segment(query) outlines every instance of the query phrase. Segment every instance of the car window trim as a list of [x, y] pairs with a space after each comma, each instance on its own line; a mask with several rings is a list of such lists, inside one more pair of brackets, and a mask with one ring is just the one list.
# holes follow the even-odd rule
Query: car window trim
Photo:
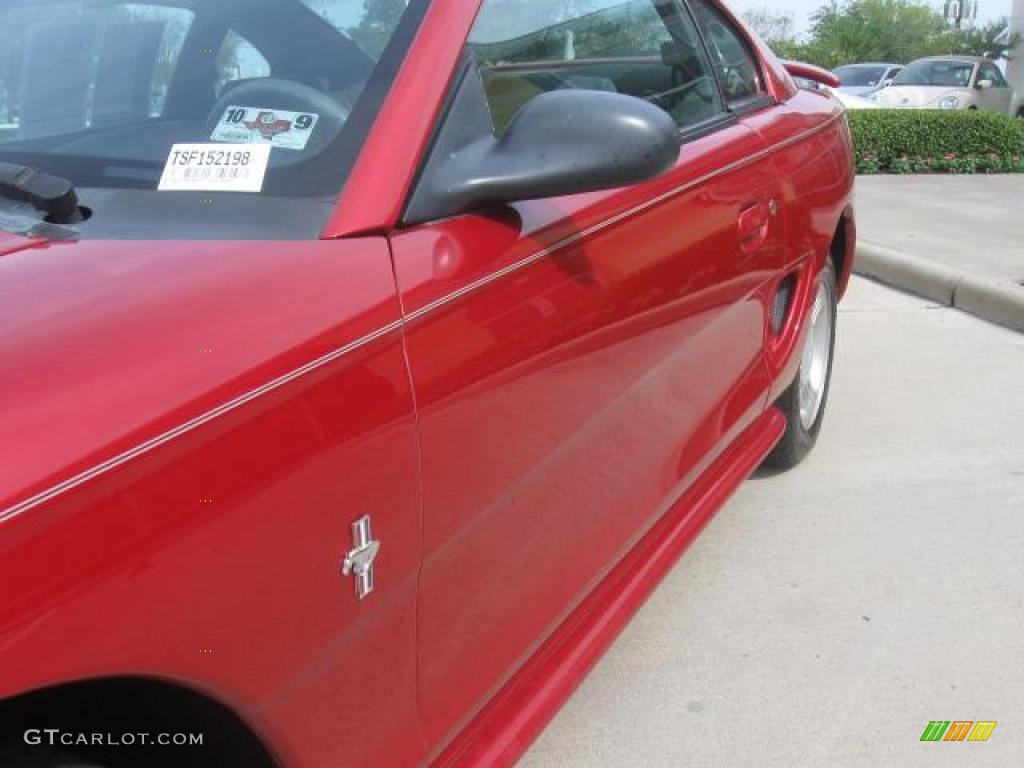
[[[764, 88], [765, 77], [761, 59], [753, 53], [753, 48], [745, 35], [740, 38], [754, 64], [759, 80], [759, 92], [752, 96], [729, 104], [726, 98], [704, 34], [688, 0], [673, 0], [679, 12], [686, 15], [693, 24], [720, 98], [722, 110], [716, 114], [697, 123], [678, 129], [684, 145], [693, 142], [738, 124], [740, 118], [779, 104]], [[483, 76], [482, 66], [471, 48], [468, 37], [463, 44], [463, 50], [426, 144], [418, 160], [415, 173], [402, 205], [398, 225], [400, 229], [410, 226], [402, 222], [445, 125], [450, 118], [454, 101], [471, 69], [476, 68], [479, 75]], [[534, 62], [528, 64], [503, 64], [502, 69], [513, 72], [517, 67], [524, 68], [536, 67]], [[578, 60], [566, 64], [579, 64]]]
[[769, 94], [765, 93], [761, 93], [738, 101], [729, 109], [731, 113], [739, 117], [744, 117], [770, 107], [776, 106], [779, 103]]
[[[473, 68], [477, 68], [477, 73], [482, 77], [483, 73], [480, 63], [467, 42], [446, 93], [441, 109], [431, 130], [430, 137], [418, 161], [413, 180], [402, 206], [402, 215], [399, 222], [399, 228], [404, 227], [402, 221], [425, 171], [446, 123], [450, 118], [455, 99]], [[737, 124], [741, 115], [725, 107], [722, 111], [699, 122], [679, 129], [680, 136], [684, 144], [695, 141]], [[757, 109], [776, 104], [769, 96], [767, 104], [761, 103], [749, 105]], [[765, 101], [759, 98], [758, 102]]]
[[[655, 9], [664, 24], [668, 33], [674, 38], [672, 31], [672, 21], [666, 18], [664, 6], [669, 6], [674, 14], [680, 17], [679, 21], [688, 20], [693, 27], [709, 74], [714, 82], [719, 98], [719, 113], [692, 125], [679, 126], [680, 132], [685, 136], [693, 131], [706, 132], [706, 125], [720, 120], [722, 116], [730, 115], [733, 111], [726, 99], [709, 49], [701, 31], [699, 23], [691, 11], [678, 0], [652, 0]], [[511, 72], [525, 72], [539, 69], [550, 70], [572, 69], [576, 67], [609, 63], [643, 63], [660, 62], [661, 58], [655, 54], [648, 55], [606, 56], [589, 58], [559, 59], [525, 62], [515, 62], [491, 66], [490, 71]], [[760, 81], [764, 82], [763, 74], [756, 58], [751, 55]], [[480, 67], [467, 39], [465, 49], [473, 59], [476, 66]], [[750, 55], [751, 48], [744, 37], [741, 41]], [[445, 109], [453, 95], [450, 91], [445, 100]]]
[[680, 129], [680, 134], [684, 144], [692, 142], [708, 136], [735, 125], [739, 122], [739, 116], [731, 111], [727, 110], [697, 123]]
[[[452, 109], [456, 98], [473, 67], [482, 78], [483, 73], [480, 63], [467, 41], [446, 93], [428, 140], [418, 161], [413, 180], [403, 202], [398, 228], [403, 229], [411, 226], [404, 223], [405, 216], [446, 124], [451, 117]], [[764, 94], [755, 97], [747, 103], [738, 105], [738, 109], [726, 108], [716, 114], [697, 123], [679, 129], [681, 139], [684, 145], [694, 142], [738, 124], [741, 117], [778, 103], [768, 95]], [[490, 109], [485, 100], [485, 108]]]
[[[691, 0], [675, 0], [689, 16], [693, 23], [712, 71], [712, 75], [717, 85], [722, 103], [728, 113], [740, 116], [744, 116], [769, 106], [775, 106], [777, 102], [766, 89], [767, 80], [762, 62], [759, 56], [755, 54], [755, 48], [748, 37], [725, 16], [720, 20], [736, 36], [738, 41], [745, 50], [757, 74], [758, 88], [757, 94], [730, 102], [725, 91], [718, 68], [712, 55], [709, 42], [701, 24], [691, 4]], [[704, 0], [719, 10], [714, 0]]]
[[[451, 117], [456, 100], [474, 66], [482, 78], [481, 66], [470, 46], [468, 39], [463, 43], [463, 49], [447, 87], [441, 104], [427, 140], [417, 161], [416, 168], [402, 202], [401, 209], [396, 228], [400, 230], [410, 227], [406, 222], [407, 214], [417, 191], [427, 170], [431, 157], [436, 150], [447, 122]], [[491, 111], [488, 103], [487, 110]], [[423, 225], [410, 225], [414, 227]]]
[[[727, 118], [732, 114], [722, 88], [721, 83], [708, 46], [701, 30], [699, 22], [688, 6], [679, 0], [668, 0], [663, 4], [655, 1], [656, 9], [670, 35], [674, 36], [672, 32], [673, 23], [681, 24], [688, 20], [696, 35], [703, 57], [703, 62], [714, 84], [719, 97], [720, 110], [717, 114], [693, 124], [679, 127], [685, 142], [690, 135], [706, 135], [719, 127], [722, 123], [729, 122]], [[668, 18], [663, 5], [670, 5], [678, 18], [678, 22]]]
[[[987, 63], [979, 66], [979, 79], [990, 79], [994, 82], [994, 87], [998, 88], [1009, 87], [1005, 78], [995, 64]], [[987, 71], [991, 72], [991, 75], [984, 76], [983, 73]]]

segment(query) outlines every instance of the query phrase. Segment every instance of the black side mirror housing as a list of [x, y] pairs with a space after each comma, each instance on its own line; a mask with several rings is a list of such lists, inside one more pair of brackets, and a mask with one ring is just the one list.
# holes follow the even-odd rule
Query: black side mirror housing
[[671, 168], [678, 159], [681, 143], [680, 131], [673, 118], [660, 108], [638, 98], [612, 93], [569, 88], [547, 92], [535, 97], [520, 109], [501, 136], [494, 136], [482, 82], [475, 63], [471, 63], [431, 152], [402, 221], [408, 224], [431, 221], [498, 204], [616, 188], [651, 179]]

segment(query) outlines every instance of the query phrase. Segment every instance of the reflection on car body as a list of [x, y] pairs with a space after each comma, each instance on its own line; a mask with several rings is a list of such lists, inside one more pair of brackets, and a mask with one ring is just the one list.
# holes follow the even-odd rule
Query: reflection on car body
[[[514, 762], [711, 515], [760, 463], [792, 468], [814, 447], [825, 417], [838, 303], [851, 274], [855, 240], [851, 135], [839, 103], [796, 88], [788, 70], [829, 81], [814, 68], [782, 64], [718, 0], [433, 0], [110, 0], [0, 0], [0, 25], [15, 41], [0, 51], [0, 91], [12, 94], [0, 150], [12, 181], [0, 190], [0, 402], [0, 648], [0, 758], [15, 749], [21, 765], [349, 766], [500, 765]], [[42, 723], [73, 732], [203, 732], [202, 746], [24, 745], [23, 732]]]

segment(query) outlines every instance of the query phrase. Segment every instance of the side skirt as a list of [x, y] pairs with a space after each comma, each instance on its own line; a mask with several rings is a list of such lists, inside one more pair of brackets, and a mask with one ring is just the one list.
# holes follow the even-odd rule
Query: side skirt
[[488, 768], [515, 764], [651, 594], [696, 536], [778, 442], [785, 430], [785, 419], [778, 410], [772, 407], [750, 426], [716, 461], [607, 576], [433, 764], [435, 768]]

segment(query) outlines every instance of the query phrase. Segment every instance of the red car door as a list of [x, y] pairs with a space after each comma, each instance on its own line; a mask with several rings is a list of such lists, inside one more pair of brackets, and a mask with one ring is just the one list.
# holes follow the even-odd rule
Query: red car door
[[424, 548], [419, 607], [419, 701], [426, 738], [435, 748], [460, 729], [724, 446], [765, 407], [768, 383], [764, 361], [767, 286], [783, 262], [781, 229], [775, 218], [777, 183], [760, 138], [730, 112], [692, 17], [671, 3], [605, 1], [599, 15], [569, 19], [510, 0], [487, 0], [471, 40], [497, 130], [531, 96], [555, 88], [599, 88], [646, 97], [671, 111], [689, 137], [675, 170], [652, 182], [621, 190], [530, 202], [400, 230], [391, 241], [406, 325], [407, 348], [421, 424]]
[[[0, 378], [0, 397], [11, 407], [0, 410], [0, 480], [20, 495], [0, 498], [0, 580], [11, 590], [0, 624], [5, 663], [0, 697], [66, 680], [130, 676], [188, 682], [230, 703], [274, 745], [285, 765], [410, 765], [422, 756], [415, 701], [416, 590], [420, 551], [413, 403], [402, 348], [401, 321], [387, 244], [383, 238], [245, 243], [89, 240], [30, 248], [0, 237], [0, 283], [11, 287], [11, 302], [0, 307], [0, 325], [18, 329], [0, 347], [9, 374]], [[341, 560], [354, 545], [351, 523], [368, 514], [381, 549], [374, 565], [377, 589], [360, 600], [352, 577], [341, 574]]]

